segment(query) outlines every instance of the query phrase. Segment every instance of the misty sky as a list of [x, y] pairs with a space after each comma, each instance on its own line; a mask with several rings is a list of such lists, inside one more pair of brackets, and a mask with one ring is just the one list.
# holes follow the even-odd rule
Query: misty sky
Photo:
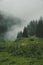
[[[43, 16], [43, 0], [0, 0], [0, 11], [4, 11], [6, 13], [11, 14], [20, 18], [24, 21], [21, 22], [27, 24], [30, 20], [35, 19], [37, 19], [41, 16]], [[14, 32], [13, 31], [13, 33], [14, 33]]]

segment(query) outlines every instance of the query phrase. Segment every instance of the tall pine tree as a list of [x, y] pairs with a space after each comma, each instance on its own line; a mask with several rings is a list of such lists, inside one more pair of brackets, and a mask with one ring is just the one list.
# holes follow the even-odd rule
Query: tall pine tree
[[43, 19], [41, 17], [37, 25], [36, 34], [37, 37], [43, 38]]
[[25, 26], [23, 32], [22, 36], [24, 37], [28, 37], [28, 31], [26, 27]]

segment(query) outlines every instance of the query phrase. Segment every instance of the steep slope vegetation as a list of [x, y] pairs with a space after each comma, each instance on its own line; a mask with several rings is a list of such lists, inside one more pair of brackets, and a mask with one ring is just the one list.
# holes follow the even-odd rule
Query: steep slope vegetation
[[39, 39], [35, 38], [34, 39], [32, 38], [28, 39], [30, 38], [22, 38], [24, 39], [13, 41], [15, 42], [2, 43], [0, 43], [0, 65], [43, 65], [43, 41], [42, 38], [39, 42]]

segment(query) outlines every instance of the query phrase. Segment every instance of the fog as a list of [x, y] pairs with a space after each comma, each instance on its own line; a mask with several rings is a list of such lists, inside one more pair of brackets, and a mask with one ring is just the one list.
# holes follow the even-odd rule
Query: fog
[[[43, 0], [0, 0], [0, 11], [2, 11], [6, 13], [6, 14], [10, 14], [21, 19], [21, 25], [19, 26], [20, 25], [12, 26], [11, 30], [7, 32], [6, 36], [5, 36], [7, 39], [8, 40], [16, 38], [18, 31], [23, 30], [23, 27], [27, 25], [30, 21], [31, 20], [35, 19], [39, 19], [41, 15], [42, 17], [43, 15]], [[17, 22], [17, 24], [18, 24], [18, 23]]]

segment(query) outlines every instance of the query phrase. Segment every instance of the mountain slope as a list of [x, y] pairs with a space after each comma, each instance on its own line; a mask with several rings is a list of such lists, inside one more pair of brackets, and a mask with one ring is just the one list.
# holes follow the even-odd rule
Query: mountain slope
[[13, 41], [15, 42], [2, 43], [0, 43], [0, 65], [43, 65], [43, 40], [38, 41], [40, 40], [35, 38], [34, 39], [32, 38], [28, 39], [30, 38], [22, 38], [24, 39]]

